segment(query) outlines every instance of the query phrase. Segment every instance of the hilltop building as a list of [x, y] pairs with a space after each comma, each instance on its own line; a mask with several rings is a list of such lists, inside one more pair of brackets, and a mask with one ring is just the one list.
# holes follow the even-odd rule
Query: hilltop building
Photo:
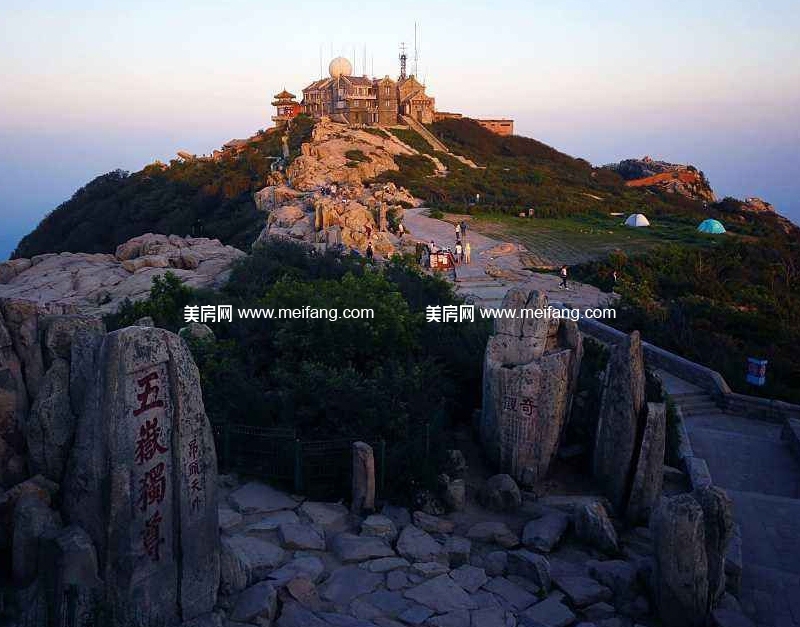
[[[338, 57], [329, 62], [329, 76], [316, 80], [303, 89], [300, 103], [295, 102], [295, 96], [285, 90], [275, 95], [272, 104], [278, 111], [272, 118], [278, 126], [285, 124], [301, 112], [317, 119], [327, 117], [337, 122], [355, 125], [383, 125], [388, 126], [413, 123], [430, 124], [443, 117], [461, 117], [461, 114], [436, 113], [435, 108], [435, 99], [426, 93], [426, 86], [417, 79], [415, 75], [406, 73], [406, 56], [404, 51], [400, 56], [400, 74], [396, 81], [387, 75], [382, 78], [371, 78], [365, 75], [354, 77], [352, 64], [345, 57]], [[477, 120], [484, 127], [501, 135], [513, 135], [513, 120], [503, 119]]]
[[366, 76], [352, 76], [352, 64], [344, 57], [338, 57], [329, 64], [329, 77], [315, 81], [302, 90], [303, 94], [301, 106], [303, 112], [315, 118], [327, 116], [336, 121], [352, 124], [375, 125], [397, 125], [400, 116], [409, 116], [424, 124], [432, 123], [434, 118], [435, 100], [425, 93], [425, 87], [413, 76], [401, 76], [396, 82], [387, 75], [382, 78], [370, 78]]
[[[514, 123], [513, 119], [504, 118], [492, 119], [474, 119], [479, 125], [496, 134], [503, 136], [509, 136], [514, 134]], [[434, 115], [434, 121], [439, 121], [447, 119], [460, 119], [464, 116], [460, 113], [444, 112], [437, 111]]]
[[298, 115], [301, 111], [301, 105], [295, 99], [295, 95], [290, 93], [284, 88], [281, 92], [275, 95], [272, 104], [276, 109], [276, 115], [272, 116], [272, 119], [275, 123], [277, 127], [285, 124], [290, 120]]

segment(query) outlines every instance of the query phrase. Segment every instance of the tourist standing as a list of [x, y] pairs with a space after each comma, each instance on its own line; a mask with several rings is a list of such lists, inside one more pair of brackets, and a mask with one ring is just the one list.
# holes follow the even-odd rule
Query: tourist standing
[[471, 261], [471, 246], [469, 241], [466, 241], [465, 246], [465, 263], [470, 265]]
[[458, 242], [461, 238], [461, 227], [459, 223], [456, 223], [455, 228], [456, 241]]
[[462, 239], [466, 240], [467, 236], [467, 224], [465, 220], [462, 220], [460, 224], [461, 229]]
[[463, 249], [462, 244], [460, 240], [457, 240], [455, 246], [455, 258], [456, 264], [460, 263], [463, 259]]
[[366, 254], [367, 260], [371, 263], [373, 262], [374, 256], [374, 252], [372, 244], [372, 242], [368, 242], [366, 250]]
[[397, 227], [398, 237], [401, 241], [402, 240], [404, 233], [404, 226], [402, 222], [400, 222]]
[[562, 265], [560, 271], [561, 281], [560, 286], [559, 284], [560, 289], [567, 289], [567, 284], [568, 270], [566, 265]]
[[430, 241], [429, 248], [429, 252], [432, 254], [437, 253], [438, 249], [433, 239]]

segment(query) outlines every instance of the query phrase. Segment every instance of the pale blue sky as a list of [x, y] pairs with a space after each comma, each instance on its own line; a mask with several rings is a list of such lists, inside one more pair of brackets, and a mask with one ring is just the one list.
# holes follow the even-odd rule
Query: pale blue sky
[[368, 73], [397, 75], [398, 42], [413, 42], [414, 20], [419, 23], [420, 49], [419, 75], [425, 78], [439, 109], [460, 111], [473, 116], [514, 116], [517, 131], [599, 164], [642, 154], [699, 165], [720, 195], [760, 195], [800, 222], [800, 6], [797, 2], [677, 1], [655, 5], [638, 2], [435, 2], [151, 2], [50, 2], [3, 0], [0, 11], [0, 259], [46, 213], [92, 177], [118, 167], [135, 170], [157, 158], [167, 160], [180, 148], [200, 153], [269, 125], [271, 95], [285, 87], [296, 93], [319, 74], [320, 46], [325, 66], [333, 54], [357, 52], [357, 70], [366, 44]]

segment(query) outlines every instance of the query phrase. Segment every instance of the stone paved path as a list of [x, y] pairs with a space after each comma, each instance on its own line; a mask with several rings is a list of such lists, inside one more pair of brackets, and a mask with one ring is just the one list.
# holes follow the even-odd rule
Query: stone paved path
[[685, 423], [695, 455], [706, 459], [714, 483], [727, 490], [734, 502], [735, 518], [741, 529], [743, 564], [741, 602], [743, 610], [761, 627], [800, 626], [800, 466], [780, 437], [781, 425], [726, 414], [714, 406], [701, 390], [674, 377], [664, 376], [666, 386], [684, 412]]
[[[472, 264], [458, 266], [451, 277], [455, 282], [457, 292], [483, 307], [498, 307], [511, 287], [520, 286], [545, 292], [551, 303], [563, 303], [580, 308], [604, 306], [616, 296], [601, 291], [593, 286], [571, 281], [569, 290], [565, 291], [559, 288], [560, 279], [555, 275], [535, 273], [525, 269], [522, 258], [527, 252], [517, 245], [493, 239], [468, 229], [468, 239], [472, 248]], [[432, 240], [439, 246], [453, 247], [455, 243], [454, 224], [444, 221], [427, 217], [427, 208], [406, 209], [403, 220], [413, 239], [427, 243]]]

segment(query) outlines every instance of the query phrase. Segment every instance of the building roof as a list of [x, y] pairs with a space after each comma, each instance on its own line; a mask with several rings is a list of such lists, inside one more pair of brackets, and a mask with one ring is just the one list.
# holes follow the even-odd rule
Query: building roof
[[276, 99], [293, 99], [297, 96], [289, 92], [284, 88], [280, 93], [274, 95], [275, 100]]
[[330, 83], [332, 79], [328, 78], [322, 78], [324, 79], [319, 79], [313, 82], [303, 89], [303, 92], [309, 91], [311, 90], [320, 89]]
[[341, 77], [353, 85], [358, 86], [372, 86], [373, 82], [372, 80], [365, 76], [347, 76]]

